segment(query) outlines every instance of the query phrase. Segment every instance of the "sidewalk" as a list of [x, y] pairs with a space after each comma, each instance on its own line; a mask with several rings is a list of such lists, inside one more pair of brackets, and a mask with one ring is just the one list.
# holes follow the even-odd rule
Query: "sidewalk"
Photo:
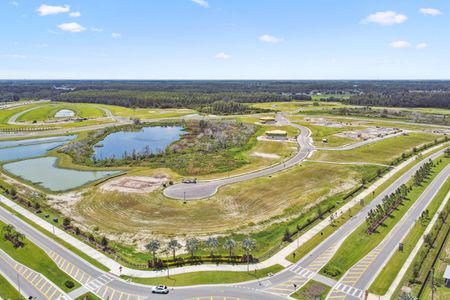
[[[167, 270], [155, 271], [138, 270], [124, 267], [109, 257], [62, 230], [55, 227], [51, 224], [5, 197], [0, 194], [0, 201], [15, 211], [43, 228], [49, 232], [54, 232], [57, 237], [69, 243], [108, 268], [112, 274], [118, 275], [124, 275], [134, 277], [161, 277], [167, 275]], [[250, 270], [262, 269], [279, 264], [285, 267], [293, 264], [285, 259], [287, 256], [297, 249], [297, 245], [302, 245], [330, 224], [329, 218], [326, 218], [270, 258], [260, 263], [256, 264], [250, 265]], [[355, 198], [336, 211], [338, 215], [347, 212], [349, 208], [359, 204], [359, 201], [369, 195], [392, 176], [414, 160], [416, 159], [412, 157], [390, 171]], [[187, 266], [170, 269], [170, 274], [173, 275], [192, 272], [207, 271], [230, 271], [247, 272], [247, 265], [224, 265], [204, 264], [202, 265]], [[437, 145], [421, 153], [425, 154], [430, 152], [443, 145]], [[122, 266], [122, 272], [119, 271]]]

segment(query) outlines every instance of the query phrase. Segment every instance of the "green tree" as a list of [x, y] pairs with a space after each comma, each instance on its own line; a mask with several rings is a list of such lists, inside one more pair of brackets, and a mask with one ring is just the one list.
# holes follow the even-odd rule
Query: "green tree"
[[195, 256], [195, 252], [198, 250], [199, 246], [200, 243], [198, 239], [194, 238], [189, 238], [186, 240], [186, 244], [185, 246], [186, 250], [190, 253], [192, 258]]
[[242, 243], [242, 248], [244, 251], [246, 255], [247, 263], [247, 271], [249, 271], [249, 265], [251, 252], [256, 248], [256, 244], [254, 240], [248, 237], [249, 238], [244, 239]]
[[175, 239], [171, 239], [168, 243], [168, 247], [172, 252], [174, 262], [176, 259], [176, 251], [182, 247], [182, 245]]
[[210, 256], [213, 257], [214, 257], [214, 252], [219, 246], [219, 242], [217, 238], [218, 237], [209, 237], [206, 241], [206, 245], [210, 250]]
[[156, 258], [156, 253], [160, 248], [160, 242], [158, 240], [154, 239], [153, 239], [146, 245], [146, 249], [150, 251], [152, 254], [153, 260], [157, 259]]
[[237, 245], [236, 241], [234, 239], [230, 238], [226, 240], [223, 246], [229, 253], [229, 258], [231, 259], [233, 251]]

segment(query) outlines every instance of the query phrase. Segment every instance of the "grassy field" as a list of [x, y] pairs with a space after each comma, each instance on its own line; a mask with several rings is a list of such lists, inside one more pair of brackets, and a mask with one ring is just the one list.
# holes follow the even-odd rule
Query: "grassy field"
[[[15, 260], [40, 273], [41, 273], [63, 290], [66, 291], [70, 291], [75, 289], [80, 286], [78, 283], [57, 267], [55, 263], [44, 251], [25, 238], [25, 246], [22, 248], [14, 248], [10, 242], [2, 238], [0, 241], [0, 248], [13, 258]], [[74, 289], [69, 289], [63, 284], [68, 280], [73, 281], [75, 285]], [[0, 228], [3, 228], [4, 223], [0, 222]], [[31, 252], [34, 255], [30, 255]]]
[[[201, 272], [195, 272], [170, 276], [169, 277], [149, 278], [131, 278], [133, 282], [142, 284], [151, 285], [183, 286], [199, 285], [204, 284], [219, 284], [234, 283], [254, 280], [265, 277], [270, 273], [276, 273], [282, 270], [284, 268], [279, 265], [274, 265], [274, 266], [259, 270], [248, 272], [232, 272], [228, 271], [222, 272], [212, 272], [207, 271]], [[122, 276], [123, 278], [128, 279], [129, 277]]]
[[118, 106], [108, 105], [97, 105], [98, 107], [102, 107], [107, 109], [111, 111], [113, 115], [121, 117], [128, 117], [144, 119], [151, 119], [174, 118], [196, 113], [196, 110], [186, 109], [171, 109], [137, 108], [130, 108]]
[[420, 133], [412, 133], [407, 136], [401, 136], [393, 138], [389, 138], [350, 150], [342, 151], [325, 151], [327, 150], [318, 151], [312, 156], [311, 160], [319, 160], [335, 162], [363, 162], [388, 164], [395, 158], [399, 157], [403, 153], [421, 145], [427, 143], [434, 141], [438, 136], [436, 135]]
[[[142, 195], [134, 194], [123, 194], [94, 191], [87, 193], [83, 200], [77, 204], [77, 211], [86, 223], [94, 226], [98, 226], [102, 229], [120, 233], [126, 232], [143, 234], [147, 233], [182, 234], [194, 234], [229, 231], [269, 219], [274, 216], [282, 214], [287, 210], [299, 211], [303, 207], [317, 202], [326, 197], [344, 190], [349, 190], [365, 176], [369, 173], [373, 174], [377, 168], [372, 166], [333, 166], [333, 172], [329, 172], [329, 164], [306, 163], [301, 166], [294, 167], [286, 171], [267, 177], [251, 180], [221, 188], [217, 194], [208, 199], [189, 202], [185, 204], [180, 201], [168, 199], [162, 196], [160, 191]], [[203, 213], [208, 210], [207, 216]], [[127, 220], [126, 225], [122, 220]]]
[[34, 121], [41, 122], [50, 120], [55, 119], [55, 114], [62, 109], [66, 109], [71, 110], [75, 112], [75, 117], [92, 119], [97, 118], [105, 117], [105, 112], [97, 107], [96, 105], [90, 104], [63, 103], [52, 103], [43, 105], [39, 108], [34, 109], [23, 114], [17, 119], [17, 122], [32, 122]]
[[30, 104], [12, 108], [4, 109], [0, 110], [0, 124], [7, 124], [7, 123], [11, 117], [20, 112], [27, 110], [31, 108], [38, 107], [44, 104], [41, 104], [43, 103], [39, 104]]
[[314, 280], [309, 280], [302, 288], [291, 295], [292, 298], [302, 300], [325, 300], [327, 295], [329, 292], [331, 288], [328, 286]]
[[435, 215], [440, 205], [450, 189], [450, 179], [448, 179], [445, 185], [440, 190], [432, 202], [427, 208], [428, 209], [430, 218], [416, 223], [404, 240], [403, 239], [404, 248], [403, 252], [396, 251], [382, 270], [376, 279], [369, 288], [369, 291], [378, 295], [384, 295], [390, 287], [391, 284], [413, 249], [422, 236], [431, 219], [431, 217]]
[[[339, 278], [352, 266], [366, 255], [382, 241], [390, 231], [401, 219], [408, 210], [422, 193], [437, 174], [450, 162], [450, 158], [443, 158], [443, 162], [433, 168], [433, 174], [420, 186], [414, 186], [412, 190], [408, 195], [406, 200], [392, 213], [390, 218], [386, 219], [383, 226], [378, 227], [377, 231], [369, 236], [366, 232], [367, 226], [365, 223], [361, 225], [352, 233], [347, 237], [341, 246], [333, 257], [325, 267], [319, 272], [330, 277], [330, 272], [335, 274], [334, 278]], [[351, 257], [348, 253], [352, 253]]]
[[0, 298], [2, 298], [6, 300], [13, 300], [24, 299], [23, 297], [19, 295], [19, 293], [4, 277], [0, 276]]

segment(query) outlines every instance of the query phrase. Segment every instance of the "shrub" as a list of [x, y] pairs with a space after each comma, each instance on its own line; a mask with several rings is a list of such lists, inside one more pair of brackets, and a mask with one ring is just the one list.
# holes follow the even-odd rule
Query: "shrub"
[[73, 281], [68, 280], [65, 282], [65, 286], [70, 289], [74, 287], [75, 285]]

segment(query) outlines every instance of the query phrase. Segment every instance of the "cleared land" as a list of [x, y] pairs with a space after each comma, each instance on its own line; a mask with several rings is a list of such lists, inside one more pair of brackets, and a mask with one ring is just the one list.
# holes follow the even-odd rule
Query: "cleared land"
[[[87, 224], [98, 225], [101, 229], [110, 230], [114, 232], [126, 232], [144, 234], [147, 227], [149, 232], [172, 234], [192, 234], [224, 231], [239, 228], [252, 223], [257, 223], [283, 213], [289, 209], [300, 208], [314, 204], [328, 196], [344, 191], [352, 189], [363, 177], [376, 172], [377, 167], [371, 166], [349, 166], [345, 165], [333, 166], [317, 163], [307, 163], [269, 177], [261, 178], [225, 187], [209, 199], [194, 201], [184, 204], [180, 201], [164, 198], [160, 192], [156, 192], [142, 196], [112, 193], [99, 193], [95, 191], [90, 192], [76, 207], [76, 211]], [[208, 214], [203, 213], [208, 210]]]
[[325, 300], [327, 295], [330, 290], [330, 287], [314, 280], [309, 280], [302, 288], [290, 296], [293, 297], [291, 298], [302, 300]]
[[128, 117], [144, 119], [154, 119], [175, 118], [197, 113], [195, 110], [187, 109], [159, 109], [147, 108], [149, 109], [143, 108], [131, 108], [109, 105], [98, 105], [98, 107], [102, 107], [107, 109], [111, 111], [113, 115], [121, 117]]

